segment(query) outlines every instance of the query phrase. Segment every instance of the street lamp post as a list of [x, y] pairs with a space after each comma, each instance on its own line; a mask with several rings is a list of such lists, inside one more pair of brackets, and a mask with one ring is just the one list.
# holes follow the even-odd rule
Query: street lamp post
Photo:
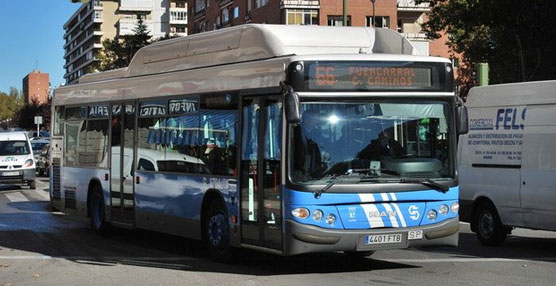
[[371, 18], [372, 27], [375, 27], [375, 4], [376, 0], [370, 0], [372, 4], [372, 8], [373, 12], [372, 19]]

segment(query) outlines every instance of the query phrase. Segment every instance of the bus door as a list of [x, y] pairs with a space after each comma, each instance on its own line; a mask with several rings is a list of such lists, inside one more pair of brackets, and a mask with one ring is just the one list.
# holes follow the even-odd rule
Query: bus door
[[275, 249], [282, 250], [282, 187], [281, 183], [282, 117], [282, 104], [277, 97], [243, 98], [242, 111], [242, 138], [241, 161], [241, 208], [242, 242]]
[[111, 132], [111, 188], [110, 196], [111, 217], [113, 221], [130, 224], [134, 223], [134, 174], [135, 130], [136, 118], [135, 114], [136, 110], [135, 106], [135, 102], [124, 102], [122, 103], [115, 103], [112, 105]]

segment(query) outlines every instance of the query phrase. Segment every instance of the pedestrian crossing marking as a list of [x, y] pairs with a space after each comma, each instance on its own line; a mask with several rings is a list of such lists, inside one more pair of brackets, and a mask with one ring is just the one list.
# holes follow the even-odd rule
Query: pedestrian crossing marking
[[50, 200], [49, 193], [42, 190], [35, 190], [35, 194], [36, 193], [44, 200], [48, 201]]
[[12, 202], [26, 202], [30, 200], [22, 194], [20, 193], [10, 193], [4, 195]]

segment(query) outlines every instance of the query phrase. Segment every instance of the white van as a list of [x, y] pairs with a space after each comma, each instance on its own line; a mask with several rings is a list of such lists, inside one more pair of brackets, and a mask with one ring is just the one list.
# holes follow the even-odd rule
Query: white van
[[11, 184], [15, 183], [20, 184], [28, 184], [32, 190], [36, 188], [35, 175], [35, 162], [30, 142], [25, 132], [7, 132], [5, 133], [0, 133], [0, 183], [4, 184], [7, 183]]
[[549, 230], [556, 230], [556, 80], [524, 83], [506, 84], [472, 88], [468, 96], [469, 133], [460, 137], [459, 145], [460, 219], [471, 223], [471, 227], [483, 245], [500, 245], [514, 227]]

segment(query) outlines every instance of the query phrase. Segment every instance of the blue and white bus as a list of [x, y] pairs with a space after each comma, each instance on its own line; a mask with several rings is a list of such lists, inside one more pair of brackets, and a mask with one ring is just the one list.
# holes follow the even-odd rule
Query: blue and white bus
[[92, 230], [103, 233], [111, 226], [145, 229], [203, 240], [213, 256], [222, 259], [229, 257], [234, 248], [249, 248], [282, 255], [337, 251], [365, 255], [375, 250], [425, 246], [458, 245], [458, 188], [455, 157], [458, 133], [466, 132], [466, 110], [459, 103], [453, 89], [453, 73], [450, 61], [442, 58], [418, 56], [410, 42], [392, 30], [355, 27], [283, 26], [254, 24], [234, 27], [156, 43], [140, 50], [127, 68], [83, 76], [77, 84], [55, 89], [52, 109], [51, 206], [67, 213], [90, 217]]

